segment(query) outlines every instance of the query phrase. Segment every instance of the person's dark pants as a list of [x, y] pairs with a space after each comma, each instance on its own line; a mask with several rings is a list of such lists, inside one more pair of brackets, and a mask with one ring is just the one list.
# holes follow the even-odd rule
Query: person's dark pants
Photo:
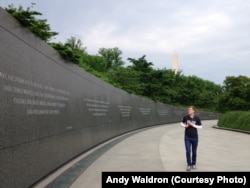
[[184, 140], [185, 140], [186, 155], [187, 165], [189, 166], [196, 165], [197, 154], [198, 138], [199, 137], [195, 138], [192, 138], [185, 136]]

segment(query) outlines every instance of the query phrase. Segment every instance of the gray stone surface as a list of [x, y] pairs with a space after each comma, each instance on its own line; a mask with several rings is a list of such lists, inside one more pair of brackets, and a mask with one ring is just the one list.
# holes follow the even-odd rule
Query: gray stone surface
[[[22, 27], [16, 20], [0, 7], [0, 99], [0, 158], [10, 158], [0, 161], [0, 168], [5, 173], [0, 173], [1, 187], [16, 187], [20, 188], [29, 186], [71, 159], [93, 147], [109, 139], [121, 134], [144, 127], [179, 121], [181, 116], [185, 113], [185, 109], [161, 103], [157, 103], [129, 94], [106, 83], [72, 63], [64, 61], [55, 50], [37, 37], [26, 28]], [[216, 119], [219, 115], [206, 112], [200, 112], [200, 116], [207, 119]]]

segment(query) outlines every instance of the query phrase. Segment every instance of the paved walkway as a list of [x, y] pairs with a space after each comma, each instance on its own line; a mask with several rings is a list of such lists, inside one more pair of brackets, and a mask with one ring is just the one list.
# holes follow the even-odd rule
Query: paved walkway
[[[45, 187], [50, 182], [48, 188], [55, 187], [59, 187], [81, 188], [86, 187], [97, 188], [101, 188], [101, 172], [104, 171], [185, 171], [186, 166], [184, 142], [183, 138], [184, 134], [184, 128], [178, 123], [172, 123], [142, 130], [128, 134], [122, 136], [103, 144], [79, 157], [56, 172], [36, 186], [34, 187]], [[197, 171], [250, 171], [250, 135], [245, 133], [235, 132], [227, 130], [216, 129], [212, 127], [217, 124], [217, 120], [211, 120], [207, 121], [203, 121], [203, 129], [199, 131], [199, 140], [197, 160]], [[57, 181], [52, 182], [58, 176]], [[64, 184], [67, 180], [69, 184]], [[72, 173], [75, 168], [76, 170]]]

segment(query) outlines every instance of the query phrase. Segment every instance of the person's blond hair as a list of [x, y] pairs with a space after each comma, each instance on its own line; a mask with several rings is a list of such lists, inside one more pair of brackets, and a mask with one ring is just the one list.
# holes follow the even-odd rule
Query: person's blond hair
[[195, 111], [196, 111], [196, 107], [192, 105], [188, 107], [191, 108]]

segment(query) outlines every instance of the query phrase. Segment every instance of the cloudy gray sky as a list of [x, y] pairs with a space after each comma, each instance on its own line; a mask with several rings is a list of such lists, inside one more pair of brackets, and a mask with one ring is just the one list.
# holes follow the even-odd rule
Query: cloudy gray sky
[[100, 47], [109, 48], [117, 47], [123, 52], [122, 56], [124, 61], [128, 63], [127, 58], [138, 58], [146, 54], [146, 59], [154, 64], [154, 68], [159, 69], [166, 68], [171, 70], [173, 53], [176, 51], [179, 58], [179, 67], [183, 75], [194, 75], [217, 84], [222, 84], [226, 76], [237, 76], [241, 75], [250, 76], [250, 0], [87, 0], [21, 0], [0, 0], [0, 6], [3, 8], [10, 4], [17, 6], [21, 5], [25, 8], [31, 6], [31, 3], [36, 3], [33, 9], [42, 13], [42, 18], [47, 19], [53, 31], [60, 32], [53, 41], [64, 42], [72, 36], [81, 39], [89, 54], [97, 54]]

